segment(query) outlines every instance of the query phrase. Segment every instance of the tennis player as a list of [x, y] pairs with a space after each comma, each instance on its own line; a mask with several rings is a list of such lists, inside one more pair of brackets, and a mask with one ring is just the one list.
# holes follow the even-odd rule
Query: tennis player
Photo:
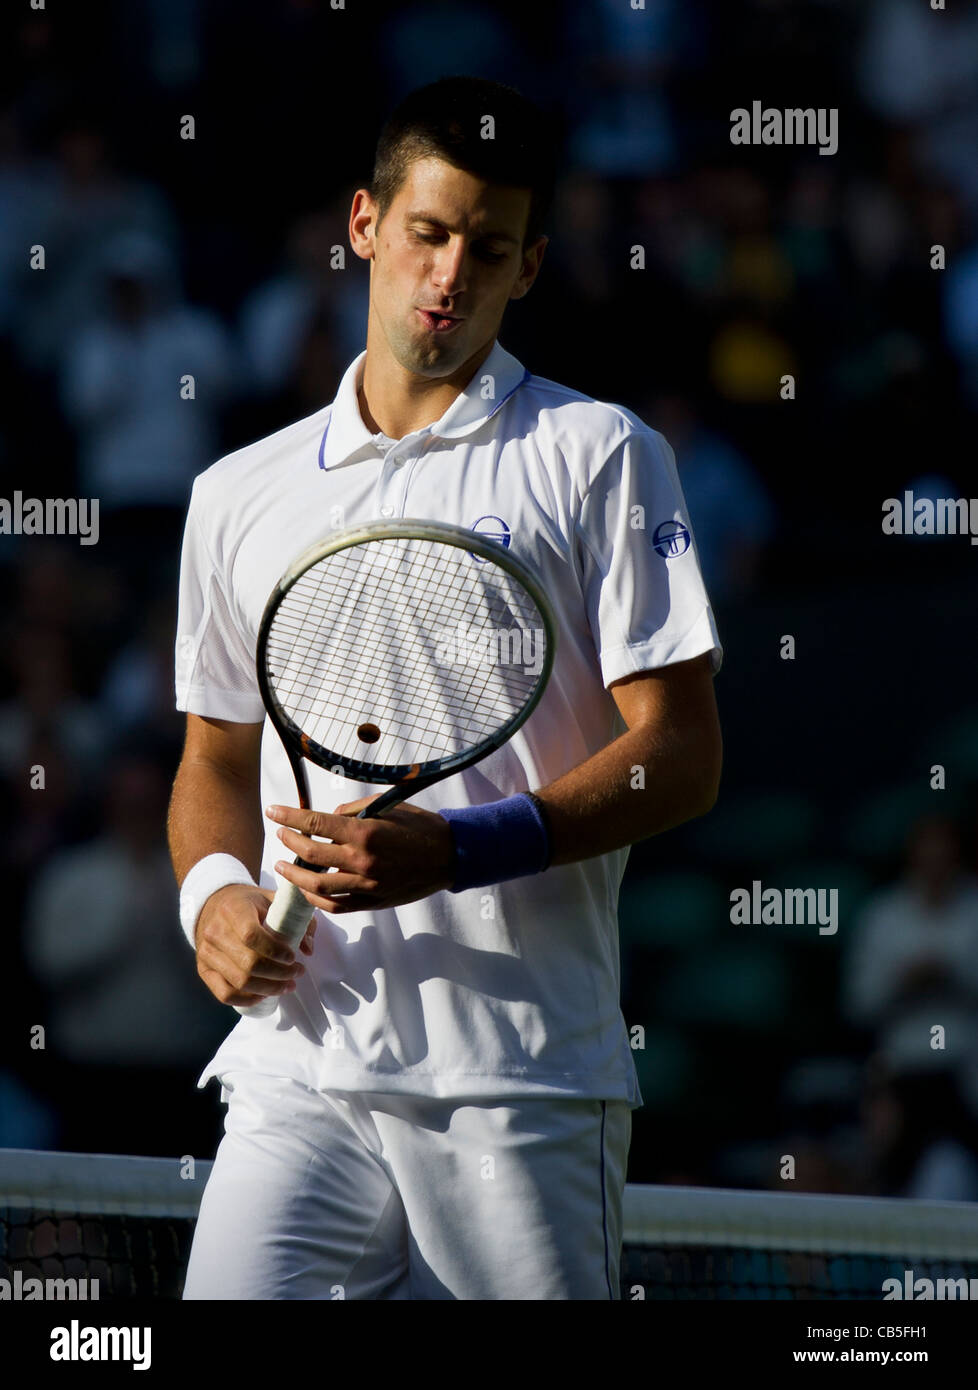
[[[554, 158], [542, 113], [511, 89], [473, 78], [449, 78], [411, 94], [382, 129], [371, 186], [355, 193], [349, 227], [352, 249], [371, 265], [366, 351], [348, 366], [332, 404], [209, 467], [194, 484], [182, 555], [176, 664], [178, 708], [187, 713], [186, 746], [171, 798], [170, 839], [184, 922], [202, 980], [220, 1001], [244, 1007], [274, 995], [281, 1005], [269, 1018], [242, 1017], [199, 1080], [220, 1079], [227, 1126], [201, 1206], [186, 1283], [186, 1299], [617, 1299], [631, 1111], [642, 1103], [621, 1005], [616, 903], [629, 845], [709, 811], [716, 797], [722, 752], [712, 681], [722, 655], [670, 446], [631, 412], [532, 375], [497, 342], [506, 304], [527, 294], [541, 267]], [[297, 554], [335, 527], [402, 516], [464, 525], [509, 548], [535, 570], [557, 613], [555, 670], [538, 709], [503, 749], [376, 821], [350, 818], [375, 791], [309, 766], [312, 812], [297, 811], [290, 767], [265, 718], [255, 674], [256, 630], [269, 592]], [[263, 925], [277, 872], [303, 889], [315, 917], [297, 954]], [[640, 352], [608, 323], [609, 351]]]

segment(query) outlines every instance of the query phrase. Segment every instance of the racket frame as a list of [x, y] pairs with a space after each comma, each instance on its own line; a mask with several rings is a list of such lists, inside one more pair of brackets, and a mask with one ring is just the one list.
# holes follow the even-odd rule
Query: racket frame
[[[556, 626], [551, 606], [530, 568], [501, 545], [459, 526], [428, 520], [411, 519], [363, 524], [345, 529], [311, 545], [298, 556], [278, 582], [268, 600], [260, 623], [256, 652], [257, 678], [267, 713], [282, 742], [296, 780], [301, 809], [309, 809], [308, 779], [303, 762], [304, 758], [329, 771], [339, 770], [353, 782], [386, 785], [391, 789], [360, 814], [360, 818], [376, 817], [420, 790], [473, 765], [507, 742], [535, 709], [548, 682], [555, 654]], [[521, 584], [533, 600], [542, 621], [546, 639], [543, 665], [533, 693], [524, 706], [494, 733], [461, 753], [415, 765], [378, 765], [332, 752], [308, 737], [292, 721], [277, 698], [267, 671], [267, 644], [274, 617], [285, 594], [313, 565], [333, 554], [370, 541], [403, 539], [449, 544], [498, 566]]]

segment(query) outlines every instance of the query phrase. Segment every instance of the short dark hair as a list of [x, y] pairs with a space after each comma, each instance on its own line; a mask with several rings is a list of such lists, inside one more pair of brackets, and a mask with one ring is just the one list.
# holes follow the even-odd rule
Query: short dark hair
[[[555, 126], [543, 110], [512, 87], [494, 81], [468, 76], [453, 76], [440, 79], [409, 94], [388, 118], [379, 135], [370, 190], [383, 218], [405, 178], [409, 165], [419, 158], [434, 157], [496, 185], [530, 189], [531, 197], [524, 246], [541, 236], [553, 196], [556, 162]], [[485, 117], [494, 118], [493, 138], [483, 137]]]

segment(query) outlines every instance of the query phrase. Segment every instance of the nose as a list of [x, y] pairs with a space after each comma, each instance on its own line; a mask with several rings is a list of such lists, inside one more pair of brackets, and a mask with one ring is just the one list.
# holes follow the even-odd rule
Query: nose
[[438, 249], [433, 268], [432, 281], [444, 298], [454, 299], [465, 289], [464, 280], [466, 249], [463, 239], [454, 237]]

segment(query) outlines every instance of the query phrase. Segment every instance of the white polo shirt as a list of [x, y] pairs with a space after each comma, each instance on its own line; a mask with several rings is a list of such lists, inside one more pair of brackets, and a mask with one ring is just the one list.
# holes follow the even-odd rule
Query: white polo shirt
[[[370, 434], [360, 417], [356, 395], [365, 353], [349, 365], [332, 405], [216, 462], [194, 483], [182, 555], [177, 645], [177, 708], [198, 715], [245, 723], [265, 718], [254, 669], [257, 629], [271, 588], [299, 552], [334, 529], [380, 518], [426, 518], [461, 525], [498, 539], [534, 568], [557, 613], [556, 660], [538, 709], [507, 745], [481, 763], [415, 796], [428, 809], [486, 803], [551, 782], [602, 748], [625, 729], [607, 685], [627, 675], [710, 653], [716, 671], [722, 655], [671, 450], [663, 438], [629, 412], [532, 375], [497, 343], [480, 370], [438, 422], [395, 441]], [[319, 918], [314, 955], [294, 996], [269, 1018], [239, 1020], [198, 1083], [236, 1068], [294, 1077], [315, 1089], [409, 1093], [437, 1097], [565, 1096], [642, 1102], [621, 1007], [617, 900], [627, 849], [532, 876], [458, 894], [443, 892], [395, 909]], [[262, 804], [296, 805], [295, 783], [279, 739], [267, 722], [262, 742]], [[308, 766], [312, 806], [323, 810], [379, 791]], [[261, 884], [274, 888], [273, 863], [287, 855], [267, 820]]]

